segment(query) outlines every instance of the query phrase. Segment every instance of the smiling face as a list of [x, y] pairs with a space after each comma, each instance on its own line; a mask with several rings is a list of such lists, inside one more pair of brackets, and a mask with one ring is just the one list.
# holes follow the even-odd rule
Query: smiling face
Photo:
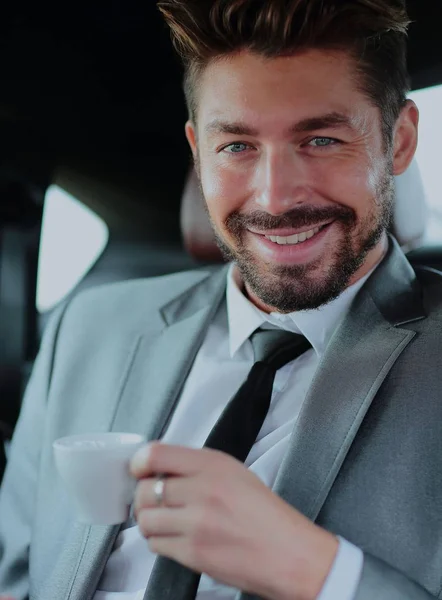
[[286, 312], [318, 307], [336, 297], [349, 285], [364, 275], [381, 259], [386, 247], [386, 229], [390, 220], [393, 198], [393, 176], [406, 171], [416, 148], [417, 108], [410, 102], [404, 109], [396, 126], [393, 145], [387, 152], [381, 126], [381, 114], [357, 86], [351, 58], [342, 52], [312, 50], [295, 56], [271, 59], [244, 52], [209, 63], [199, 80], [197, 124], [186, 124], [186, 132], [193, 151], [205, 201], [220, 246], [226, 256], [238, 265], [249, 296], [262, 310]]

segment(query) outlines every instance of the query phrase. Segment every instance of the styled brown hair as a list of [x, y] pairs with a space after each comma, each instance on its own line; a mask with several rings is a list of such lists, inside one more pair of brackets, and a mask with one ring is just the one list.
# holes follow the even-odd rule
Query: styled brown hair
[[185, 65], [184, 90], [190, 119], [195, 121], [197, 113], [196, 91], [200, 74], [211, 60], [243, 50], [247, 50], [269, 58], [292, 55], [307, 49], [326, 49], [347, 51], [354, 59], [360, 88], [381, 111], [385, 137], [390, 142], [395, 123], [406, 100], [406, 96], [410, 88], [406, 56], [406, 41], [409, 22], [404, 0], [159, 0], [158, 7], [170, 28], [174, 45]]

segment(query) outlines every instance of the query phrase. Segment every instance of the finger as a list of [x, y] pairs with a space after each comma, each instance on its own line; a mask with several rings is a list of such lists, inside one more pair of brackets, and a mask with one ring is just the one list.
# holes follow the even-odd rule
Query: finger
[[201, 449], [196, 449], [173, 445], [164, 444], [159, 442], [153, 442], [139, 449], [131, 460], [130, 469], [133, 476], [137, 478], [146, 477], [151, 477], [157, 474], [162, 473], [185, 476], [197, 473], [212, 461], [220, 460], [219, 457], [222, 453], [205, 448]]
[[141, 532], [144, 537], [148, 538], [152, 536], [180, 536], [185, 534], [187, 519], [185, 514], [186, 509], [155, 508], [141, 509], [137, 515], [137, 522]]
[[[183, 507], [188, 504], [194, 499], [196, 488], [192, 483], [193, 479], [189, 483], [189, 478], [179, 477], [166, 477], [164, 481], [163, 501], [162, 503], [163, 507], [167, 507], [174, 508]], [[158, 503], [155, 494], [154, 488], [157, 478], [146, 478], [139, 481], [137, 485], [134, 497], [134, 514], [145, 508], [158, 508]]]

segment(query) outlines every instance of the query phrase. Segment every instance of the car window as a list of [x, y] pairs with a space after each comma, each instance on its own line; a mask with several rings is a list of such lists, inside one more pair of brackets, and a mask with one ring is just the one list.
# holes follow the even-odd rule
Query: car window
[[37, 283], [37, 308], [40, 313], [45, 312], [51, 309], [70, 293], [92, 267], [103, 252], [107, 245], [109, 234], [107, 225], [100, 217], [60, 187], [56, 185], [51, 185], [46, 192], [43, 217]]
[[417, 159], [423, 179], [431, 213], [424, 245], [442, 244], [442, 198], [441, 187], [442, 167], [440, 149], [439, 145], [442, 138], [442, 114], [440, 108], [442, 104], [442, 85], [410, 93], [410, 98], [414, 100], [420, 109], [420, 136], [417, 154]]

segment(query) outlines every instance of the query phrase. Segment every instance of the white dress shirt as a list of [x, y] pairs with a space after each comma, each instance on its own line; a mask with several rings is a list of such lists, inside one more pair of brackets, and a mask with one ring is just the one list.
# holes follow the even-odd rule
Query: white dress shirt
[[[304, 335], [312, 345], [312, 349], [278, 370], [275, 379], [270, 408], [258, 437], [245, 462], [246, 466], [269, 487], [273, 487], [278, 471], [288, 446], [289, 439], [320, 360], [336, 328], [344, 317], [357, 293], [371, 273], [346, 290], [335, 300], [315, 310], [302, 311], [284, 315], [278, 313], [266, 314], [253, 305], [242, 292], [239, 274], [233, 265], [228, 271], [226, 299], [209, 328], [189, 374], [178, 403], [162, 438], [165, 443], [201, 448], [227, 403], [244, 381], [253, 364], [253, 350], [249, 337], [259, 327], [276, 327]], [[142, 600], [156, 556], [150, 550], [137, 525], [122, 530], [119, 534], [100, 581], [93, 600]], [[353, 600], [359, 582], [363, 564], [363, 552], [340, 537], [339, 550], [331, 571], [317, 600]], [[233, 600], [239, 591], [203, 575], [198, 589], [197, 600]]]

